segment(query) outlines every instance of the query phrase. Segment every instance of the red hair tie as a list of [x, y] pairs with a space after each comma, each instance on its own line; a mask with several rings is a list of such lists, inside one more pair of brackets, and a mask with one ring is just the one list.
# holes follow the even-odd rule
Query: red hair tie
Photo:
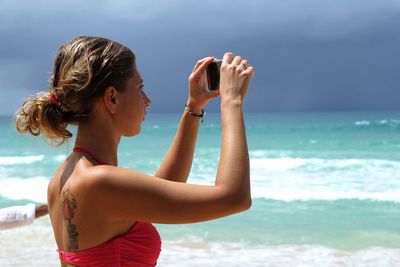
[[54, 104], [59, 108], [60, 108], [60, 104], [61, 105], [59, 101], [58, 101], [54, 95], [50, 95], [50, 102]]

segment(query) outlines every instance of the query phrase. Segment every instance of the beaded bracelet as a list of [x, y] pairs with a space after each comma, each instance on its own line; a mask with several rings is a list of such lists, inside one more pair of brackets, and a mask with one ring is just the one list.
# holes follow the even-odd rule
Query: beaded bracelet
[[201, 123], [203, 123], [203, 121], [204, 115], [207, 113], [203, 110], [205, 109], [201, 109], [201, 113], [196, 113], [191, 110], [187, 105], [186, 103], [185, 107], [185, 111], [186, 111], [191, 115], [196, 117], [201, 118]]

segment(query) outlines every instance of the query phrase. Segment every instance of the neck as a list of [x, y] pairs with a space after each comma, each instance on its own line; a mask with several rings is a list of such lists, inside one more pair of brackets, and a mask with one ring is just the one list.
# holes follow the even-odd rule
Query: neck
[[92, 121], [86, 122], [78, 126], [77, 139], [76, 137], [75, 147], [77, 147], [85, 149], [96, 155], [96, 156], [107, 164], [117, 166], [118, 162], [117, 151], [120, 140], [120, 135], [113, 132], [113, 127], [111, 127], [106, 123], [102, 123], [99, 121]]

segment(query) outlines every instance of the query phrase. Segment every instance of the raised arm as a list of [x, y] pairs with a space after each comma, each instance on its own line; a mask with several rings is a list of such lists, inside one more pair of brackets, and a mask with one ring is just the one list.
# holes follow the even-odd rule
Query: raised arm
[[[199, 128], [200, 118], [190, 115], [186, 110], [183, 114], [175, 136], [171, 145], [164, 159], [156, 173], [155, 176], [161, 178], [178, 182], [186, 182], [190, 172]], [[196, 64], [189, 78], [189, 97], [187, 103], [188, 108], [195, 113], [200, 114], [202, 110], [212, 98], [216, 97], [220, 94], [217, 92], [210, 92], [206, 89], [205, 70], [210, 63], [215, 59], [209, 57], [199, 60]]]
[[221, 153], [215, 185], [211, 186], [199, 185], [170, 181], [125, 169], [109, 166], [99, 166], [93, 167], [86, 173], [89, 177], [80, 180], [88, 185], [82, 200], [97, 203], [89, 206], [98, 209], [97, 213], [109, 218], [124, 220], [131, 220], [146, 221], [158, 223], [188, 223], [209, 220], [239, 212], [248, 209], [251, 205], [249, 162], [242, 107], [249, 83], [254, 71], [252, 67], [248, 66], [246, 61], [227, 52], [224, 57], [221, 69], [221, 81], [220, 85], [222, 126], [222, 142]]

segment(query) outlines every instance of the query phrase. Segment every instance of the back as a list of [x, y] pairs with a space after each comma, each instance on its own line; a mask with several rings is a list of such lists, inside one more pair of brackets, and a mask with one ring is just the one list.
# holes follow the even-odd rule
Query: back
[[95, 167], [89, 160], [73, 153], [57, 170], [49, 183], [48, 192], [49, 213], [58, 249], [66, 252], [83, 250], [95, 247], [106, 242], [115, 237], [126, 233], [132, 226], [136, 222], [128, 221], [114, 220], [111, 218], [105, 218], [102, 212], [102, 207], [98, 207], [94, 202], [95, 197], [90, 195], [90, 188], [87, 186], [85, 174], [91, 168]]

